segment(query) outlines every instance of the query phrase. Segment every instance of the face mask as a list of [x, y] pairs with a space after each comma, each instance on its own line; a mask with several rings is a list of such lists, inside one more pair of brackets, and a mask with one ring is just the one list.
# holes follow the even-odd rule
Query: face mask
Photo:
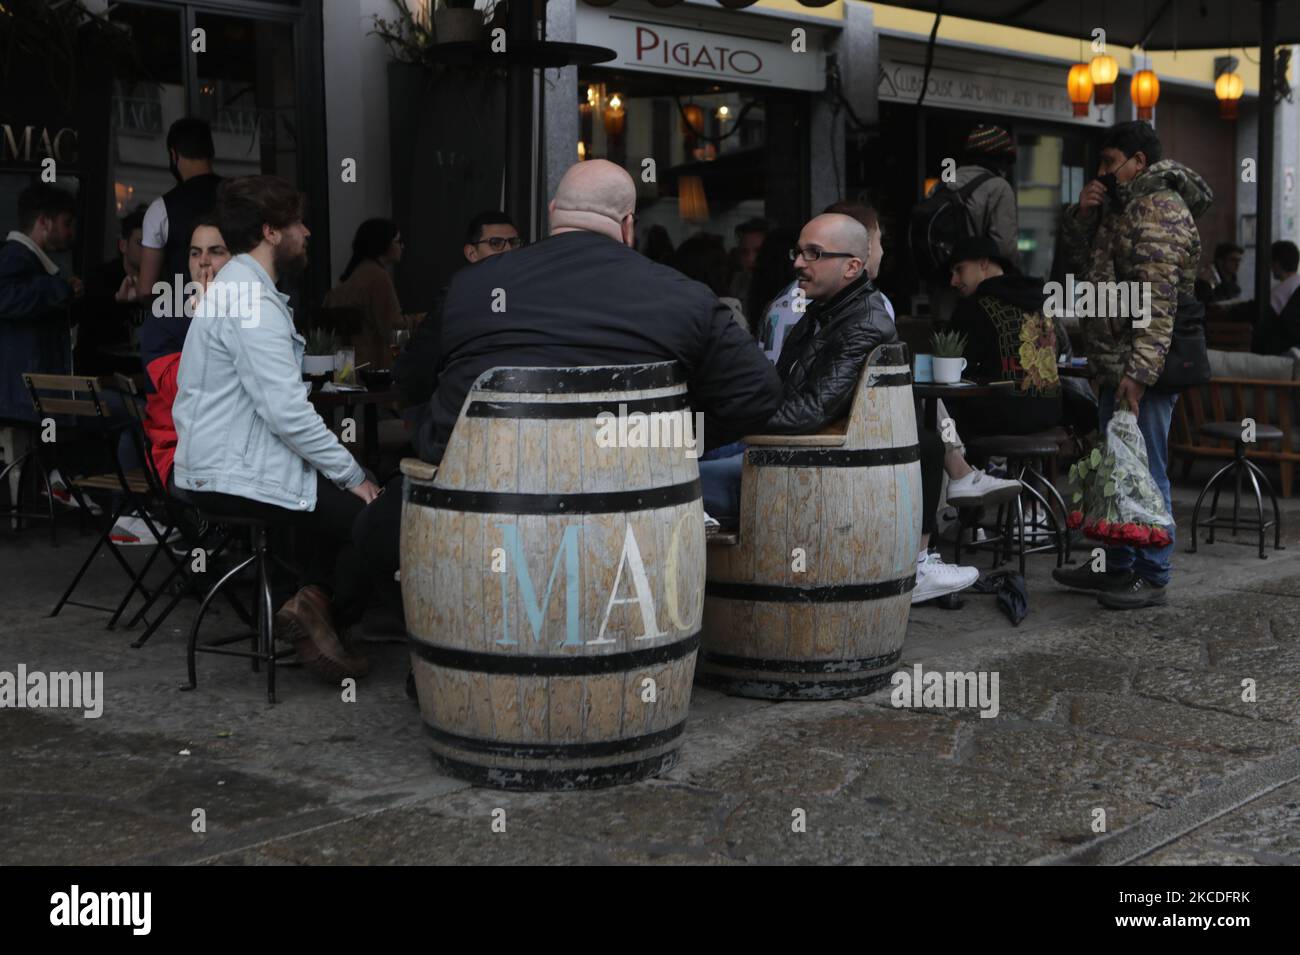
[[1115, 172], [1104, 174], [1096, 178], [1104, 187], [1111, 205], [1119, 209], [1123, 208], [1124, 202], [1119, 193], [1117, 172], [1123, 169], [1134, 157], [1129, 157]]

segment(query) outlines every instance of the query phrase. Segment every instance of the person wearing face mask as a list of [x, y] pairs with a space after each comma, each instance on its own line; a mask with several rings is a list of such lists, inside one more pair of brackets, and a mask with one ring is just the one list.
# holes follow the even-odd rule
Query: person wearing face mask
[[[1134, 282], [1150, 290], [1150, 310], [1147, 316], [1085, 316], [1080, 319], [1089, 361], [1100, 387], [1099, 425], [1103, 434], [1114, 411], [1124, 407], [1136, 413], [1151, 472], [1169, 507], [1168, 436], [1177, 394], [1156, 390], [1170, 344], [1180, 297], [1191, 302], [1202, 247], [1195, 219], [1209, 207], [1214, 195], [1202, 177], [1176, 161], [1162, 158], [1162, 146], [1152, 127], [1143, 121], [1114, 125], [1102, 145], [1098, 176], [1083, 186], [1077, 203], [1067, 209], [1062, 226], [1062, 239], [1074, 280], [1095, 283]], [[1093, 573], [1091, 562], [1076, 569], [1057, 568], [1053, 578], [1071, 589], [1095, 593], [1103, 606], [1119, 610], [1164, 605], [1171, 574], [1172, 542], [1163, 548], [1108, 548], [1105, 573]]]
[[189, 243], [195, 222], [212, 211], [221, 178], [213, 172], [214, 147], [210, 127], [206, 121], [191, 116], [174, 121], [169, 129], [166, 142], [169, 158], [169, 168], [178, 185], [150, 204], [144, 218], [139, 273], [132, 299], [148, 305], [154, 297], [154, 285], [160, 281], [183, 286], [188, 279]]

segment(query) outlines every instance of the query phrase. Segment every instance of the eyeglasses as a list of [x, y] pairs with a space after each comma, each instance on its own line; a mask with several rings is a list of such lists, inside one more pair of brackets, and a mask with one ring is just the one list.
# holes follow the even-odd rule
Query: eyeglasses
[[493, 251], [500, 252], [507, 248], [516, 249], [522, 245], [522, 239], [518, 236], [506, 238], [505, 237], [496, 236], [470, 243], [471, 245], [488, 244]]
[[815, 262], [824, 257], [843, 257], [850, 258], [859, 257], [852, 253], [834, 252], [825, 251], [815, 246], [800, 248], [796, 246], [790, 249], [789, 256], [792, 262], [801, 256], [808, 262]]

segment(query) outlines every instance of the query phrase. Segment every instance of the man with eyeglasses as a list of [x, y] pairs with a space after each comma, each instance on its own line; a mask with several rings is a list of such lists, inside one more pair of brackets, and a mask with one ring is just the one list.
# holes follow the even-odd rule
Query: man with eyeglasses
[[463, 252], [467, 261], [472, 264], [501, 253], [519, 248], [522, 242], [516, 227], [506, 214], [499, 211], [492, 210], [480, 213], [471, 220], [467, 230]]
[[[394, 380], [403, 397], [404, 418], [413, 432], [418, 432], [429, 410], [429, 401], [436, 387], [436, 370], [439, 363], [439, 340], [442, 322], [442, 306], [448, 290], [445, 286], [438, 293], [424, 320], [417, 327], [394, 364]], [[463, 252], [468, 263], [472, 265], [508, 251], [519, 248], [522, 242], [515, 225], [505, 213], [497, 210], [486, 210], [475, 215], [467, 227]]]
[[[840, 213], [819, 214], [805, 225], [791, 254], [800, 290], [810, 301], [801, 320], [786, 334], [776, 366], [784, 384], [781, 407], [759, 432], [773, 434], [811, 434], [848, 415], [853, 395], [868, 357], [877, 346], [899, 341], [883, 296], [870, 280], [869, 265], [878, 267], [879, 257], [872, 252], [872, 235], [859, 219]], [[913, 604], [933, 599], [967, 588], [979, 578], [976, 568], [947, 565], [928, 547], [934, 527], [945, 451], [936, 434], [919, 432], [923, 494], [923, 514]], [[725, 526], [737, 523], [743, 455], [700, 463], [706, 510]]]

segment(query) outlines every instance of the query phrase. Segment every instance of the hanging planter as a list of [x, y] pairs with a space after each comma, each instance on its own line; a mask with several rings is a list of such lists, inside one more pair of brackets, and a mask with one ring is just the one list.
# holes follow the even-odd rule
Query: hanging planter
[[474, 0], [443, 0], [443, 5], [433, 12], [435, 38], [434, 42], [438, 44], [458, 42], [477, 42], [484, 34], [483, 12], [474, 9]]

